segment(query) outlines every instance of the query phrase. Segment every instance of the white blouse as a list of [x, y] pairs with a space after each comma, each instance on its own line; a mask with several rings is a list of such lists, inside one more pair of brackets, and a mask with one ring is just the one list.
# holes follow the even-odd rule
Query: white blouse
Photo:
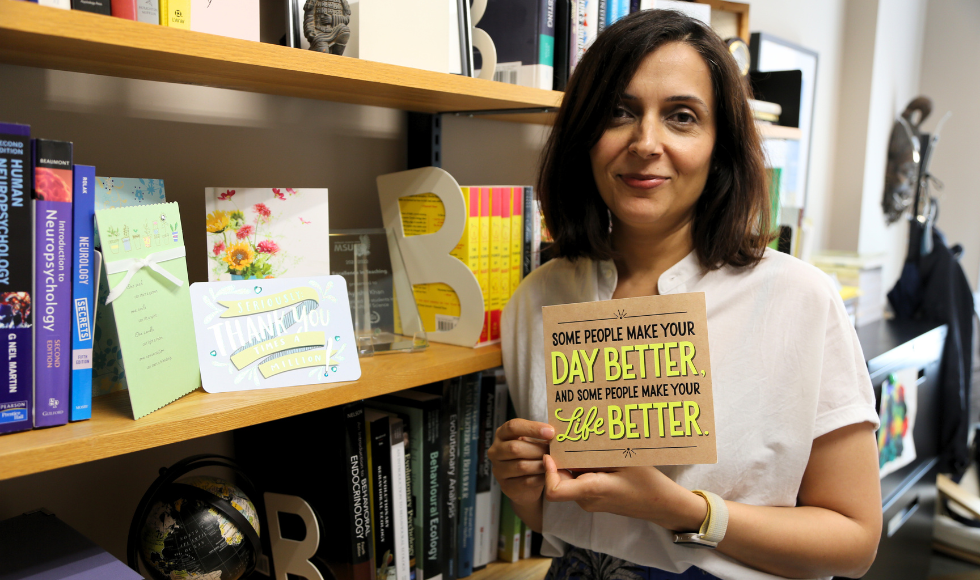
[[[767, 506], [794, 506], [814, 439], [841, 427], [862, 422], [878, 425], [874, 394], [860, 345], [840, 298], [827, 276], [812, 266], [790, 256], [769, 249], [755, 268], [703, 271], [693, 252], [665, 272], [658, 281], [659, 294], [704, 292], [706, 299], [717, 439], [718, 464], [662, 467], [663, 472], [686, 489], [707, 489], [730, 501]], [[501, 326], [503, 363], [518, 416], [547, 423], [547, 413], [542, 306], [611, 299], [618, 282], [615, 263], [557, 259], [547, 263], [524, 279], [504, 310]], [[643, 565], [679, 573], [694, 565], [723, 579], [771, 579], [777, 577], [752, 569], [718, 552], [673, 545], [672, 533], [648, 521], [605, 513], [588, 513], [573, 502], [545, 503], [543, 512], [546, 555], [559, 556], [567, 543]]]

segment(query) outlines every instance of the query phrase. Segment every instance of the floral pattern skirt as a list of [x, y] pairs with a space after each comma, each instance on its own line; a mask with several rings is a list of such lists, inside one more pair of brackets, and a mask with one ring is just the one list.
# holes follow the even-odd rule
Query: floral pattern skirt
[[718, 580], [716, 577], [694, 566], [682, 573], [674, 573], [635, 564], [607, 555], [580, 548], [570, 547], [562, 557], [554, 558], [544, 580]]

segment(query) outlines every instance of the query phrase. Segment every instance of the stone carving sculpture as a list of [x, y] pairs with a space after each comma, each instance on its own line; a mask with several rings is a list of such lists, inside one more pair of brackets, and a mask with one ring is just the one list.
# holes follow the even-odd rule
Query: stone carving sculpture
[[350, 21], [351, 10], [347, 0], [307, 0], [304, 7], [304, 34], [310, 44], [310, 49], [316, 51], [339, 55], [343, 54], [350, 37], [350, 29], [348, 25]]

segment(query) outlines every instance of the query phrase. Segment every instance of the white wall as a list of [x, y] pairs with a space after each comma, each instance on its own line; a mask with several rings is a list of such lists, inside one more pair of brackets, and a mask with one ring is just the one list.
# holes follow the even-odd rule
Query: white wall
[[[377, 175], [406, 169], [406, 115], [401, 111], [233, 91], [0, 65], [0, 83], [5, 95], [0, 101], [0, 120], [32, 125], [32, 135], [74, 141], [76, 163], [95, 165], [99, 175], [164, 178], [168, 200], [179, 202], [187, 236], [189, 274], [192, 282], [207, 280], [203, 190], [207, 186], [329, 187], [331, 229], [381, 226], [375, 179]], [[119, 457], [0, 482], [0, 520], [43, 506], [122, 560], [127, 528], [140, 496], [156, 476], [157, 469], [190, 454], [208, 452], [231, 453], [231, 434], [222, 434]], [[544, 127], [455, 117], [445, 119], [443, 139], [444, 166], [463, 183], [533, 183], [535, 164], [545, 132]]]
[[928, 0], [920, 82], [921, 93], [933, 99], [933, 114], [924, 125], [925, 130], [932, 131], [939, 119], [949, 110], [954, 114], [941, 131], [941, 138], [930, 169], [945, 185], [943, 192], [934, 192], [940, 198], [940, 213], [937, 225], [947, 236], [949, 243], [962, 243], [965, 250], [961, 263], [974, 290], [980, 289], [980, 190], [977, 177], [977, 160], [980, 155], [980, 110], [977, 105], [980, 92], [980, 68], [976, 65], [980, 54], [980, 4], [974, 0]]

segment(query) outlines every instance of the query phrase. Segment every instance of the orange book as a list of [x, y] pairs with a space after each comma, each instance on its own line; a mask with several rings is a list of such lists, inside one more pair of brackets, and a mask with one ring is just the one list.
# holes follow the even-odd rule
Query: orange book
[[480, 342], [484, 343], [490, 341], [490, 317], [491, 307], [490, 276], [491, 236], [490, 217], [492, 212], [491, 203], [491, 187], [480, 187], [479, 240], [479, 270], [478, 279], [484, 297], [485, 307], [485, 313], [484, 326], [481, 333]]

